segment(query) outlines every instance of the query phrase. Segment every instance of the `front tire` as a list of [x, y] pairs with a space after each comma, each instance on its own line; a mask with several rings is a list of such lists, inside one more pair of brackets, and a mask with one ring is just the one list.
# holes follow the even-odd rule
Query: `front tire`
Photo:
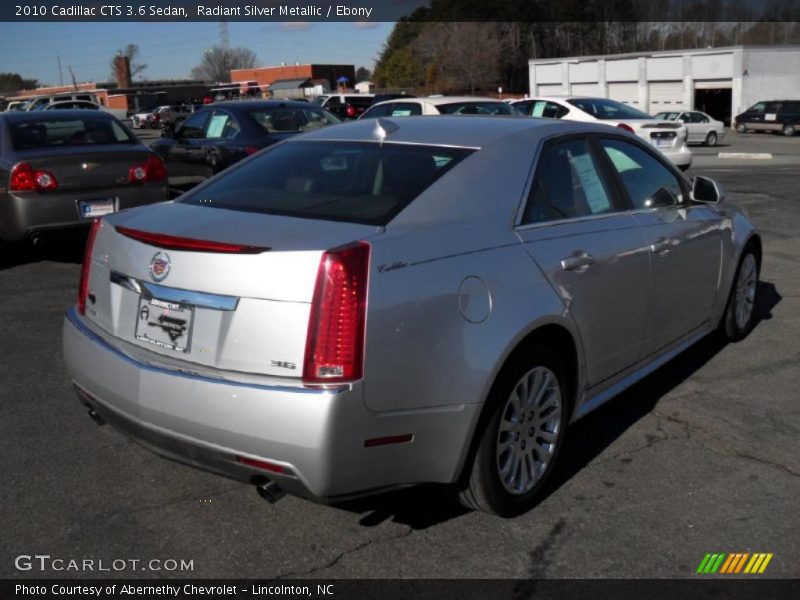
[[712, 147], [716, 146], [717, 142], [717, 136], [716, 132], [712, 131], [707, 134], [706, 138], [705, 143], [707, 146]]
[[487, 401], [487, 418], [482, 421], [482, 428], [476, 432], [477, 444], [457, 490], [459, 501], [466, 507], [505, 517], [516, 516], [532, 508], [543, 485], [552, 472], [563, 443], [568, 414], [567, 399], [567, 384], [563, 363], [555, 352], [546, 346], [537, 345], [513, 357], [496, 382]]
[[745, 124], [743, 123], [739, 123], [736, 127], [736, 131], [741, 134], [744, 134], [748, 132], [748, 130]]
[[754, 245], [750, 243], [743, 252], [735, 276], [723, 319], [720, 325], [720, 330], [727, 341], [734, 342], [739, 341], [747, 336], [755, 325], [755, 306], [757, 297], [760, 268], [758, 255]]

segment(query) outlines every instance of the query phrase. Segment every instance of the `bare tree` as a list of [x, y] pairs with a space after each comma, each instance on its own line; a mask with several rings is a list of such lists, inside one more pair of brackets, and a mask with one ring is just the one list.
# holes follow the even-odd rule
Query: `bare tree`
[[191, 70], [191, 78], [217, 82], [231, 82], [231, 69], [254, 68], [258, 59], [254, 52], [246, 48], [225, 48], [216, 46], [204, 52], [201, 62]]
[[413, 52], [425, 66], [426, 84], [437, 91], [449, 92], [467, 88], [470, 93], [475, 93], [476, 89], [488, 89], [500, 81], [502, 71], [501, 56], [505, 43], [497, 23], [454, 22], [450, 23], [428, 23], [413, 45]]
[[[128, 57], [130, 69], [130, 78], [132, 80], [141, 75], [148, 65], [139, 61], [140, 51], [138, 44], [129, 43], [125, 48], [117, 51], [116, 56], [123, 56]], [[110, 76], [110, 80], [118, 80], [117, 64], [114, 57], [110, 62], [111, 71]]]

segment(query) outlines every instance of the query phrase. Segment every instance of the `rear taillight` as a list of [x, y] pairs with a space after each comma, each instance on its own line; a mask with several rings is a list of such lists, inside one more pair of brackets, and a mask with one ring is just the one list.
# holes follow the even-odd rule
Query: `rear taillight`
[[164, 161], [158, 156], [152, 153], [148, 155], [145, 163], [133, 165], [129, 170], [128, 179], [129, 183], [134, 184], [156, 181], [161, 181], [167, 178], [167, 173]]
[[346, 108], [346, 113], [347, 117], [352, 118], [356, 117], [357, 112], [355, 107], [352, 105], [348, 105]]
[[620, 123], [616, 126], [621, 129], [622, 129], [631, 133], [635, 133], [634, 129], [631, 126], [624, 123]]
[[356, 242], [324, 252], [320, 262], [311, 309], [304, 361], [303, 377], [304, 383], [335, 383], [360, 379], [363, 375], [364, 347], [370, 244], [363, 242]]
[[254, 146], [245, 146], [244, 149], [247, 155], [251, 155], [257, 153], [261, 148]]
[[78, 312], [83, 315], [86, 310], [86, 304], [89, 293], [89, 278], [93, 249], [96, 237], [101, 223], [100, 219], [93, 219], [87, 239], [81, 271], [79, 286], [78, 305]]
[[54, 175], [48, 171], [38, 170], [33, 170], [29, 163], [16, 163], [12, 168], [10, 176], [9, 191], [31, 191], [54, 190], [58, 188], [58, 184]]

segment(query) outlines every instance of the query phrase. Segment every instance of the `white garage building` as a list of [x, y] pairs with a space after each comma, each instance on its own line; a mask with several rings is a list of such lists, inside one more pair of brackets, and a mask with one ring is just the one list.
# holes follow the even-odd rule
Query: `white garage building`
[[737, 46], [716, 48], [553, 59], [534, 59], [529, 61], [530, 96], [559, 95], [578, 95], [608, 97], [631, 105], [650, 114], [666, 110], [702, 110], [725, 122], [760, 100], [800, 99], [800, 45], [788, 46]]

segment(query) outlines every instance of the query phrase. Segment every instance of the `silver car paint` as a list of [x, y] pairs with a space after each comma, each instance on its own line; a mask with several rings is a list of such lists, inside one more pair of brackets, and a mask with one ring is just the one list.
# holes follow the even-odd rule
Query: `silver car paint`
[[[545, 325], [558, 327], [572, 338], [577, 357], [573, 421], [634, 382], [716, 326], [724, 310], [739, 254], [755, 229], [742, 212], [729, 204], [619, 214], [521, 227], [516, 220], [530, 183], [538, 150], [547, 137], [584, 132], [610, 132], [607, 126], [516, 118], [407, 117], [392, 137], [393, 143], [435, 143], [482, 148], [432, 186], [384, 228], [248, 214], [168, 203], [107, 218], [98, 236], [91, 273], [96, 302], [83, 318], [71, 310], [64, 324], [64, 354], [68, 372], [100, 411], [112, 416], [128, 434], [161, 453], [244, 480], [259, 472], [235, 463], [236, 454], [283, 464], [292, 474], [268, 475], [295, 493], [324, 499], [391, 486], [423, 482], [451, 482], [459, 475], [485, 399], [504, 362], [525, 337]], [[328, 390], [303, 387], [299, 374], [268, 366], [273, 353], [302, 363], [311, 294], [321, 251], [357, 238], [372, 244], [364, 379]], [[118, 235], [111, 226], [119, 224], [172, 234], [273, 247], [272, 251], [248, 257], [172, 252], [172, 271], [162, 286], [239, 297], [236, 312], [197, 308], [197, 354], [179, 356], [138, 343], [130, 336], [137, 293], [110, 281], [112, 271], [148, 282], [147, 264], [158, 249]], [[712, 272], [713, 289], [688, 290], [674, 271], [664, 271], [676, 287], [643, 284], [667, 261], [651, 249], [653, 236], [675, 240], [668, 259], [694, 283]], [[300, 136], [291, 140], [372, 140], [374, 121], [357, 121]], [[580, 249], [591, 250], [597, 262], [584, 270], [564, 271], [559, 262]], [[413, 443], [365, 448], [366, 439], [412, 433]], [[667, 332], [659, 328], [677, 304], [682, 324]], [[603, 285], [597, 273], [610, 274], [612, 284]], [[601, 306], [586, 296], [601, 293]]]

